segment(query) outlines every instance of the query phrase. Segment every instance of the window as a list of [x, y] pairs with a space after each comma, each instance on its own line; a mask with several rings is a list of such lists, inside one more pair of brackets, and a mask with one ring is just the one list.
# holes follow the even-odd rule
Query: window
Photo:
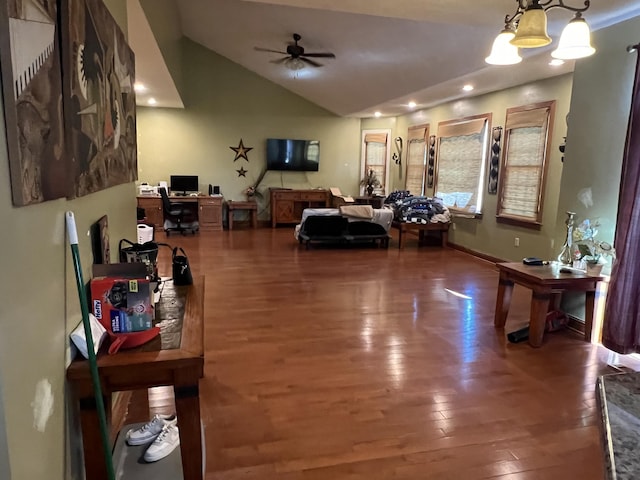
[[555, 101], [507, 109], [505, 125], [505, 136], [502, 160], [497, 211], [497, 221], [536, 228], [540, 227], [542, 220], [542, 210], [545, 174], [550, 142], [549, 133], [555, 108]]
[[488, 154], [491, 113], [443, 122], [438, 124], [438, 162], [435, 183], [436, 196], [443, 199], [444, 204], [455, 214], [466, 214], [475, 216], [482, 213], [483, 190], [485, 183], [485, 174]]
[[427, 139], [429, 131], [429, 125], [419, 125], [417, 126], [408, 127], [406, 162], [407, 162], [406, 173], [405, 187], [411, 194], [419, 196], [424, 194], [425, 184], [426, 148]]
[[374, 194], [384, 195], [387, 189], [389, 173], [390, 140], [391, 130], [363, 130], [363, 154], [361, 176], [363, 179], [369, 170], [373, 170], [381, 186], [374, 188]]

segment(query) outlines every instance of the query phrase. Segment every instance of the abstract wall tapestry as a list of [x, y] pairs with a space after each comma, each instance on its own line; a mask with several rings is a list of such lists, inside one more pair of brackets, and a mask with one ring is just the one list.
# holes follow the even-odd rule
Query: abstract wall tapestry
[[8, 0], [0, 5], [0, 61], [5, 119], [13, 204], [19, 207], [67, 196], [67, 158], [65, 154], [60, 59], [60, 48], [57, 23], [57, 3], [45, 0]]
[[70, 197], [82, 196], [120, 184], [137, 180], [135, 96], [133, 88], [135, 73], [134, 56], [116, 22], [100, 0], [62, 0], [62, 15], [63, 63], [63, 89], [66, 131], [70, 165]]

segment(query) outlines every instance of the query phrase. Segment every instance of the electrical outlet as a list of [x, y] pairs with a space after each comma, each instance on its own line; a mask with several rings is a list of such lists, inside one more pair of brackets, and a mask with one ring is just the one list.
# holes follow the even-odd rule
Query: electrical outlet
[[515, 237], [514, 244], [515, 247], [519, 247], [520, 243], [520, 241], [519, 237]]

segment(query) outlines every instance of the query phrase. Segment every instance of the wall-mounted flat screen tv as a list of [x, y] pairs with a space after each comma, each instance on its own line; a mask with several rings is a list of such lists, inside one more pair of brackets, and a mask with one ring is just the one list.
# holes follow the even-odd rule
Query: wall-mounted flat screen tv
[[319, 171], [319, 160], [320, 152], [319, 141], [313, 140], [279, 139], [267, 139], [267, 170], [294, 171]]

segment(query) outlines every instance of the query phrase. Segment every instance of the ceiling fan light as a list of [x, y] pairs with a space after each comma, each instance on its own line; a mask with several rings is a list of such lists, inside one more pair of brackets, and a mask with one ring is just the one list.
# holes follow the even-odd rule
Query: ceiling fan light
[[304, 62], [299, 58], [288, 58], [284, 63], [285, 67], [289, 69], [290, 70], [295, 71], [303, 69], [305, 66]]
[[489, 56], [485, 58], [486, 63], [493, 65], [511, 65], [516, 64], [522, 61], [522, 57], [519, 55], [518, 48], [510, 43], [510, 42], [516, 34], [510, 28], [505, 28], [494, 40], [491, 52]]
[[578, 13], [564, 29], [559, 40], [558, 48], [551, 53], [552, 57], [564, 60], [568, 60], [582, 58], [589, 56], [595, 53], [595, 48], [592, 47], [591, 42], [590, 30], [588, 25], [584, 19]]
[[547, 32], [547, 17], [545, 12], [539, 4], [535, 3], [523, 13], [519, 21], [515, 36], [510, 42], [512, 45], [523, 48], [532, 48], [545, 46], [551, 43], [551, 39]]

